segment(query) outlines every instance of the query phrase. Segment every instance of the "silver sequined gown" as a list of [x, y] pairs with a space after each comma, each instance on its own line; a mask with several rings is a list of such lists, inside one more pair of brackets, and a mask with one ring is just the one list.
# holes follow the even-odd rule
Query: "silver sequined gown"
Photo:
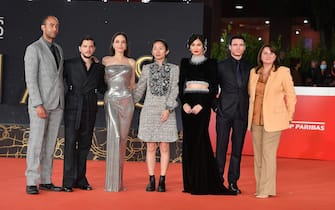
[[134, 110], [134, 105], [131, 92], [129, 89], [130, 81], [132, 73], [132, 68], [128, 65], [109, 65], [105, 67], [105, 81], [108, 87], [104, 97], [105, 111], [106, 116], [107, 138], [106, 177], [105, 190], [111, 192], [117, 192], [123, 190], [123, 165], [128, 133], [130, 128], [132, 117]]

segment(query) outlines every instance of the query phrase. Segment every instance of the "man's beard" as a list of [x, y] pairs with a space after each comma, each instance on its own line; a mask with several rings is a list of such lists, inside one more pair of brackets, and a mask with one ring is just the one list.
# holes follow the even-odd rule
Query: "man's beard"
[[87, 56], [83, 54], [82, 55], [84, 58], [88, 59], [92, 58], [93, 55], [89, 56]]

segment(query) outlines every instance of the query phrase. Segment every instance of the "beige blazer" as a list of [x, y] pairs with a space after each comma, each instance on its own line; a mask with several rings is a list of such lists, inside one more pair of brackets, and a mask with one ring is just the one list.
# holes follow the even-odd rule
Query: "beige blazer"
[[[269, 132], [273, 131], [277, 131], [289, 128], [289, 122], [293, 119], [293, 115], [295, 110], [296, 98], [293, 82], [290, 72], [289, 68], [281, 66], [275, 72], [273, 71], [271, 72], [265, 87], [263, 103], [263, 111], [264, 129]], [[249, 93], [249, 101], [248, 124], [248, 130], [252, 129], [251, 128], [254, 106], [256, 87], [259, 76], [253, 67], [250, 73], [248, 89]]]

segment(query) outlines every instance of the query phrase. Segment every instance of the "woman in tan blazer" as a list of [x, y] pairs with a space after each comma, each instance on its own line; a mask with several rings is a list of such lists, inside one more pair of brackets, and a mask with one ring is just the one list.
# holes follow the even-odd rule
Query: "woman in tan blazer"
[[275, 48], [270, 45], [264, 45], [260, 50], [258, 54], [258, 66], [252, 69], [250, 73], [249, 84], [249, 96], [248, 131], [251, 128], [254, 152], [254, 169], [256, 181], [256, 198], [266, 198], [276, 195], [276, 156], [282, 130], [287, 129], [294, 113], [296, 101], [296, 97], [292, 79], [289, 68], [278, 65], [277, 52]]

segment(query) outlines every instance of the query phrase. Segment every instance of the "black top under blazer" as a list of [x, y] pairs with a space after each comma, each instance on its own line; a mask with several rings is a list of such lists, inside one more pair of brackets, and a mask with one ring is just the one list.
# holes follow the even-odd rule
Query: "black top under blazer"
[[77, 126], [79, 125], [80, 118], [82, 111], [91, 112], [97, 112], [97, 91], [103, 94], [106, 89], [106, 85], [104, 81], [104, 65], [97, 63], [93, 62], [90, 67], [89, 71], [87, 71], [84, 63], [80, 56], [72, 59], [65, 60], [64, 67], [64, 78], [66, 87], [65, 104], [65, 113], [76, 112]]

